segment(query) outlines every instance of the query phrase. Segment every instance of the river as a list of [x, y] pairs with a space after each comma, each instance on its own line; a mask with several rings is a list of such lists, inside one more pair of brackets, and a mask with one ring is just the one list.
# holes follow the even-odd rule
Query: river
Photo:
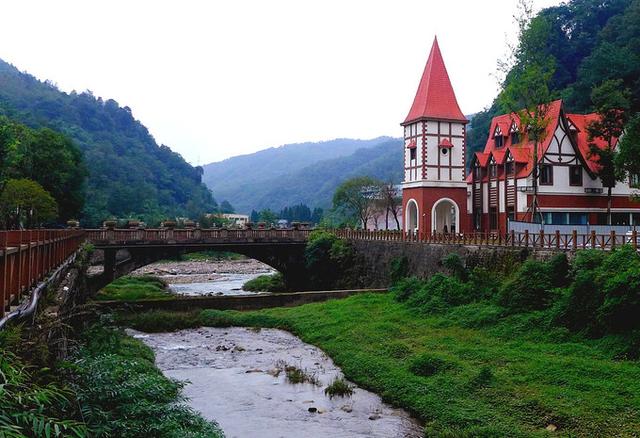
[[[383, 403], [378, 395], [352, 385], [355, 390], [351, 396], [329, 398], [323, 391], [334, 379], [343, 376], [341, 371], [323, 351], [282, 330], [235, 328], [202, 328], [169, 333], [147, 334], [131, 330], [130, 334], [142, 340], [154, 350], [158, 367], [169, 377], [188, 382], [183, 390], [189, 405], [208, 419], [218, 421], [228, 438], [294, 438], [316, 437], [347, 438], [382, 437], [386, 438], [423, 437], [422, 428], [406, 412]], [[189, 295], [226, 295], [251, 294], [240, 289], [244, 282], [259, 275], [275, 272], [270, 268], [256, 261], [208, 262], [159, 263], [146, 267], [135, 273], [157, 275], [166, 280], [174, 292]], [[286, 374], [286, 367], [299, 369], [315, 379], [315, 383], [289, 383]]]

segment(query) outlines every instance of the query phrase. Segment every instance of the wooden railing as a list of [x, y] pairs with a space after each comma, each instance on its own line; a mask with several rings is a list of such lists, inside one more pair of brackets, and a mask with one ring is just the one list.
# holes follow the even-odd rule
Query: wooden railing
[[34, 230], [0, 231], [0, 318], [2, 318], [10, 305], [20, 299], [23, 294], [27, 292], [41, 280], [60, 265], [72, 254], [76, 251], [83, 240], [85, 234], [83, 230], [53, 230], [40, 229]]
[[542, 248], [569, 251], [581, 249], [596, 249], [609, 250], [627, 244], [637, 249], [640, 243], [638, 234], [635, 230], [628, 234], [617, 234], [613, 231], [608, 234], [596, 234], [595, 231], [589, 234], [579, 234], [575, 231], [570, 234], [563, 234], [556, 232], [551, 234], [542, 232], [536, 233], [519, 233], [511, 232], [506, 234], [473, 232], [469, 233], [405, 233], [401, 231], [389, 231], [381, 230], [373, 231], [342, 229], [332, 230], [339, 238], [380, 241], [404, 241], [437, 244], [488, 246], [531, 248]]
[[185, 244], [191, 243], [196, 244], [238, 243], [265, 242], [307, 242], [311, 229], [217, 229], [212, 229], [86, 229], [86, 239], [97, 245], [152, 245]]

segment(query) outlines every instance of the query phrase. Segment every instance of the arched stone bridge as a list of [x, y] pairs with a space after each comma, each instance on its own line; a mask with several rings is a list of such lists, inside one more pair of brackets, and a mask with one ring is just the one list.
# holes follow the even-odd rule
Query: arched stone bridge
[[86, 238], [96, 249], [104, 251], [104, 272], [91, 278], [91, 289], [98, 290], [114, 280], [139, 268], [162, 259], [174, 258], [181, 254], [206, 250], [224, 251], [238, 253], [265, 263], [282, 273], [289, 288], [295, 289], [304, 285], [305, 276], [304, 250], [311, 230], [283, 229], [247, 230], [201, 229], [102, 229], [98, 230], [86, 230]]

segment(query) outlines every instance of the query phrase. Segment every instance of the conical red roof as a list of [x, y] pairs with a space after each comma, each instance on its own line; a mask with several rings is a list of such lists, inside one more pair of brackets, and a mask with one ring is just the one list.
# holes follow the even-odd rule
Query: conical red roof
[[437, 39], [435, 39], [428, 59], [412, 106], [403, 124], [407, 124], [423, 118], [438, 119], [467, 122], [467, 120], [460, 109], [444, 63]]

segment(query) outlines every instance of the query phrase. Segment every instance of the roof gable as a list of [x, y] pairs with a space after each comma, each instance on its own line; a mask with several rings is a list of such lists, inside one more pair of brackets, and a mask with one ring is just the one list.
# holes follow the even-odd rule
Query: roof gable
[[455, 94], [448, 75], [436, 37], [434, 40], [432, 48], [420, 81], [417, 92], [410, 110], [403, 124], [407, 124], [425, 118], [432, 119], [449, 120], [458, 121], [466, 123], [467, 121], [459, 107]]

